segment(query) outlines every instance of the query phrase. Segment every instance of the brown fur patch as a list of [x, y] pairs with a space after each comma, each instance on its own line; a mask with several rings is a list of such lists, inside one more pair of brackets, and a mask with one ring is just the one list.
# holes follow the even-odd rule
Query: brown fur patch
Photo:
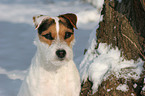
[[[66, 26], [68, 25], [68, 24], [64, 18], [60, 17], [59, 18], [62, 23], [59, 23], [59, 35], [58, 33], [60, 41], [65, 41], [68, 45], [68, 46], [72, 47], [71, 44], [71, 43], [74, 39], [73, 29], [72, 29]], [[54, 40], [58, 39], [57, 38], [56, 23], [54, 23], [48, 27], [48, 29], [40, 33], [42, 34], [39, 34], [39, 40], [42, 42], [46, 43], [50, 46]], [[47, 39], [44, 35], [48, 34], [51, 33], [52, 38], [55, 38], [52, 40]], [[65, 39], [66, 32], [69, 32], [73, 34], [69, 37], [70, 38]], [[52, 21], [53, 20], [51, 17], [50, 20], [47, 21]]]
[[76, 24], [77, 20], [77, 16], [75, 14], [71, 13], [66, 13], [68, 14], [63, 14], [58, 16], [61, 17], [68, 19], [72, 26], [77, 29]]
[[56, 24], [52, 24], [47, 30], [42, 32], [40, 36], [40, 33], [39, 36], [40, 41], [46, 43], [50, 46], [51, 45], [53, 40], [50, 40], [44, 37], [44, 35], [51, 33], [51, 35], [54, 39], [54, 41], [57, 37], [56, 26]]
[[[61, 40], [65, 41], [68, 45], [69, 46], [71, 47], [71, 45], [70, 45], [72, 40], [74, 40], [74, 34], [72, 33], [74, 33], [72, 29], [68, 28], [62, 24], [60, 22], [59, 27], [59, 36], [60, 40]], [[64, 39], [66, 32], [69, 32], [73, 34], [69, 37], [70, 38]], [[67, 25], [67, 23], [64, 19], [60, 17], [59, 20], [60, 18], [61, 22], [66, 23]]]

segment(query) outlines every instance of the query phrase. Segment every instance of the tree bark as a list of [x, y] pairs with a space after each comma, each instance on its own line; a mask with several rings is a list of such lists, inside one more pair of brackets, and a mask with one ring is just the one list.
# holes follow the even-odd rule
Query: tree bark
[[[125, 57], [124, 58], [124, 59], [129, 60], [133, 59], [135, 61], [139, 58], [140, 58], [144, 61], [145, 59], [145, 1], [143, 0], [123, 0], [120, 2], [116, 0], [105, 0], [104, 2], [103, 9], [101, 13], [103, 16], [103, 21], [99, 23], [99, 27], [96, 31], [98, 32], [96, 33], [97, 39], [97, 44], [102, 43], [106, 43], [114, 48], [117, 46], [120, 51], [121, 49], [121, 56]], [[117, 79], [113, 74], [109, 76], [107, 80], [103, 81], [101, 85], [99, 86], [98, 91], [94, 94], [92, 95], [92, 90], [91, 88], [93, 83], [88, 79], [85, 83], [82, 83], [82, 85], [81, 96], [132, 96], [132, 95], [137, 96], [145, 96], [145, 92], [142, 91], [143, 86], [145, 86], [145, 80], [144, 82], [145, 75], [145, 71], [143, 70], [139, 80], [137, 80], [131, 79], [127, 81], [127, 85], [129, 86], [129, 90], [126, 92], [124, 92], [116, 90], [116, 87], [120, 84], [122, 84], [126, 81], [122, 78]], [[138, 84], [136, 88], [133, 87], [134, 84]], [[145, 70], [145, 63], [144, 63], [143, 67]], [[107, 89], [111, 89], [111, 91], [105, 90]]]

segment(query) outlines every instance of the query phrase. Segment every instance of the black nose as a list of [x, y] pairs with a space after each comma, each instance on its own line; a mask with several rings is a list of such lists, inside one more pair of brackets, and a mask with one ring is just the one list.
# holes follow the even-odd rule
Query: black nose
[[66, 53], [66, 51], [64, 50], [57, 50], [56, 53], [57, 56], [62, 59], [63, 58], [65, 57]]

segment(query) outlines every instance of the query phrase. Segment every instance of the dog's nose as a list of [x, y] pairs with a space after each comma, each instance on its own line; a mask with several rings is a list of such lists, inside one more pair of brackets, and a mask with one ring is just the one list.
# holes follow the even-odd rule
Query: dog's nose
[[64, 50], [57, 50], [56, 53], [57, 56], [62, 59], [63, 58], [65, 57], [66, 53], [66, 51]]

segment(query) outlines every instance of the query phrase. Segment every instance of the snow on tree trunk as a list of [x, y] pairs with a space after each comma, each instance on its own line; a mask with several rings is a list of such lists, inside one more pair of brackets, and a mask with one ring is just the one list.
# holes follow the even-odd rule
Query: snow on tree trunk
[[[133, 69], [132, 67], [125, 69], [121, 69], [120, 75], [119, 74], [120, 77], [118, 77], [112, 73], [104, 79], [104, 77], [96, 92], [93, 95], [92, 85], [93, 87], [94, 82], [90, 80], [90, 76], [88, 76], [88, 79], [83, 81], [82, 85], [81, 96], [141, 96], [145, 95], [145, 61], [144, 63], [145, 57], [145, 0], [105, 0], [101, 14], [103, 15], [103, 20], [100, 24], [96, 34], [97, 40], [96, 50], [100, 44], [101, 43], [105, 43], [110, 46], [110, 49], [114, 49], [118, 48], [121, 51], [120, 58], [123, 57], [124, 59], [122, 60], [133, 60], [135, 63], [140, 57], [143, 62], [143, 66], [142, 64], [143, 69], [140, 75], [139, 79], [130, 78], [132, 77], [126, 79], [126, 78], [121, 77], [121, 75], [124, 74], [130, 74]], [[126, 72], [127, 69], [127, 73], [122, 72]], [[98, 75], [97, 73], [96, 76]]]

